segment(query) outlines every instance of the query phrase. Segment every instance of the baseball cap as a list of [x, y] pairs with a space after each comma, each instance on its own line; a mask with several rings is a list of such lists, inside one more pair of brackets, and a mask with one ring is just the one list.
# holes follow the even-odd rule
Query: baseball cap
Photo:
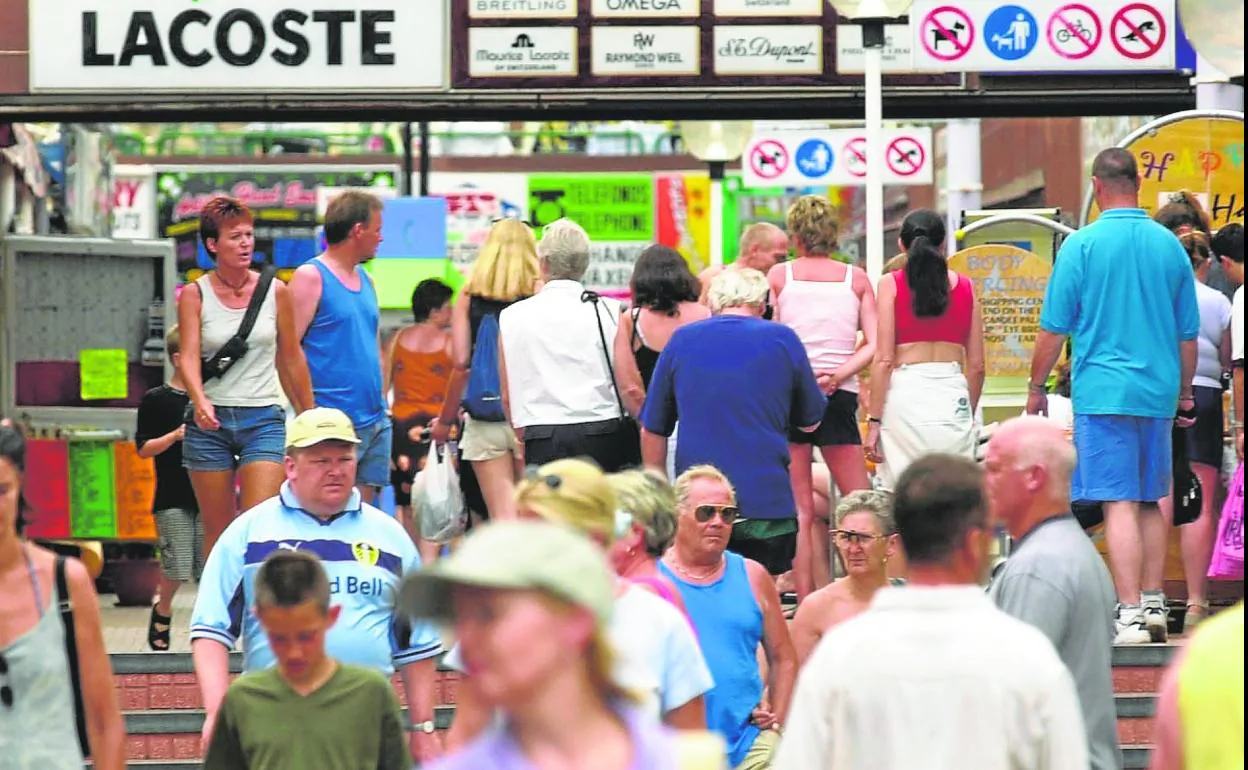
[[336, 441], [354, 444], [360, 443], [350, 419], [341, 411], [331, 408], [317, 407], [305, 411], [288, 422], [286, 428], [286, 448], [306, 448], [325, 441]]
[[469, 535], [455, 554], [405, 578], [399, 593], [399, 608], [410, 617], [447, 621], [452, 619], [451, 591], [456, 586], [511, 590], [536, 590], [587, 609], [604, 625], [609, 620], [614, 602], [616, 578], [607, 562], [605, 553], [586, 537], [562, 525], [536, 520], [519, 520], [488, 524]]

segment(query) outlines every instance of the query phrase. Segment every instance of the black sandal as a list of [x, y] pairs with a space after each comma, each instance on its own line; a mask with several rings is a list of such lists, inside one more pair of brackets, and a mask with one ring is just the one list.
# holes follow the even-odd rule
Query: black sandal
[[[154, 651], [168, 651], [171, 644], [171, 632], [172, 616], [165, 616], [158, 613], [155, 602], [153, 603], [149, 620], [147, 640], [150, 649]], [[164, 626], [164, 630], [160, 630], [156, 626]]]

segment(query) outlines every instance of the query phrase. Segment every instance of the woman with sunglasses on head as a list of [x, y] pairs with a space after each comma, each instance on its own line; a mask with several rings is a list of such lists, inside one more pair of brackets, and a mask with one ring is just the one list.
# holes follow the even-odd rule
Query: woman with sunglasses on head
[[[452, 311], [451, 322], [453, 369], [440, 415], [431, 423], [431, 439], [440, 446], [448, 441], [452, 427], [458, 423], [470, 376], [482, 324], [488, 318], [494, 346], [499, 345], [498, 318], [504, 308], [535, 294], [539, 287], [540, 276], [535, 237], [526, 224], [515, 218], [504, 218], [495, 222], [478, 254], [470, 275]], [[515, 432], [505, 417], [487, 420], [479, 413], [466, 415], [459, 447], [462, 459], [470, 463], [490, 518], [509, 519], [514, 517], [513, 491], [519, 470], [523, 467], [523, 445], [517, 442]], [[499, 369], [498, 361], [479, 363]]]
[[[80, 672], [79, 690], [82, 700], [86, 734], [94, 767], [104, 770], [123, 770], [125, 763], [125, 734], [104, 642], [98, 597], [86, 568], [75, 558], [63, 562], [64, 584], [58, 578], [58, 556], [23, 539], [23, 529], [30, 513], [22, 493], [26, 451], [25, 439], [10, 423], [0, 421], [0, 768], [33, 768], [59, 770], [84, 767], [76, 715], [71, 664]], [[75, 635], [67, 641], [60, 603], [71, 602]], [[77, 659], [70, 664], [66, 641], [74, 643]], [[68, 595], [62, 595], [60, 585], [67, 585]]]
[[888, 578], [889, 562], [899, 551], [898, 538], [891, 514], [891, 500], [887, 494], [861, 489], [842, 498], [835, 511], [836, 528], [833, 533], [833, 539], [846, 574], [842, 578], [812, 594], [799, 606], [790, 629], [800, 665], [804, 664], [820, 639], [835, 626], [848, 620], [866, 610], [877, 591], [891, 582], [896, 585], [902, 581]]
[[[616, 579], [614, 609], [606, 634], [619, 655], [612, 670], [615, 682], [640, 696], [642, 707], [671, 727], [700, 730], [706, 726], [704, 695], [715, 685], [689, 623], [676, 608], [648, 590], [625, 579]], [[519, 519], [551, 521], [574, 530], [608, 551], [617, 537], [617, 502], [606, 475], [596, 466], [581, 459], [559, 460], [530, 471], [516, 488], [515, 504]], [[457, 746], [489, 724], [490, 712], [476, 699], [470, 675], [462, 679], [450, 741]], [[447, 666], [462, 668], [461, 651], [454, 648], [446, 659]]]
[[618, 503], [616, 539], [611, 547], [610, 556], [617, 573], [623, 578], [652, 591], [687, 615], [685, 605], [674, 583], [664, 575], [658, 563], [673, 541], [677, 524], [675, 492], [665, 479], [655, 472], [634, 470], [611, 474], [609, 480]]

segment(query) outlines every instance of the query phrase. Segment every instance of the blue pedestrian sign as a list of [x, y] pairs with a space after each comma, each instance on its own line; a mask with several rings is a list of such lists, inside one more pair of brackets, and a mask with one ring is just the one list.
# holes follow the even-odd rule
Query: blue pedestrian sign
[[1027, 9], [1016, 5], [1005, 5], [992, 12], [985, 21], [982, 33], [982, 38], [989, 51], [998, 58], [1009, 61], [1014, 61], [1024, 58], [1034, 49], [1039, 35], [1039, 28], [1035, 18]]
[[812, 138], [803, 142], [797, 149], [795, 155], [795, 166], [802, 175], [813, 179], [817, 179], [828, 175], [832, 168], [835, 160], [835, 156], [830, 145], [821, 139]]

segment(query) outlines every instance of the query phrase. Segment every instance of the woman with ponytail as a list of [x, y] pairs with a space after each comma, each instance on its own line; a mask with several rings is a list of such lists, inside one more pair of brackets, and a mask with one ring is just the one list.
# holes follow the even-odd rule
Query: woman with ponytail
[[[1231, 303], [1224, 295], [1207, 284], [1214, 261], [1207, 216], [1199, 201], [1189, 192], [1183, 190], [1157, 211], [1155, 220], [1175, 233], [1188, 255], [1196, 276], [1196, 294], [1200, 317], [1196, 371], [1192, 383], [1196, 413], [1196, 424], [1183, 429], [1188, 460], [1204, 491], [1199, 518], [1180, 529], [1180, 547], [1187, 591], [1187, 608], [1184, 621], [1184, 633], [1188, 632], [1208, 615], [1207, 574], [1216, 533], [1215, 508], [1223, 450], [1223, 384], [1231, 364]], [[1173, 496], [1167, 496], [1159, 502], [1165, 521], [1173, 521]]]
[[915, 459], [932, 451], [973, 457], [975, 446], [974, 417], [983, 386], [985, 371], [981, 312], [970, 279], [950, 270], [942, 252], [946, 231], [943, 218], [932, 210], [912, 211], [903, 222], [899, 241], [907, 256], [904, 268], [881, 278], [878, 285], [878, 319], [877, 348], [871, 371], [869, 428], [864, 447], [868, 458], [879, 464], [882, 488], [890, 489], [899, 475]]

